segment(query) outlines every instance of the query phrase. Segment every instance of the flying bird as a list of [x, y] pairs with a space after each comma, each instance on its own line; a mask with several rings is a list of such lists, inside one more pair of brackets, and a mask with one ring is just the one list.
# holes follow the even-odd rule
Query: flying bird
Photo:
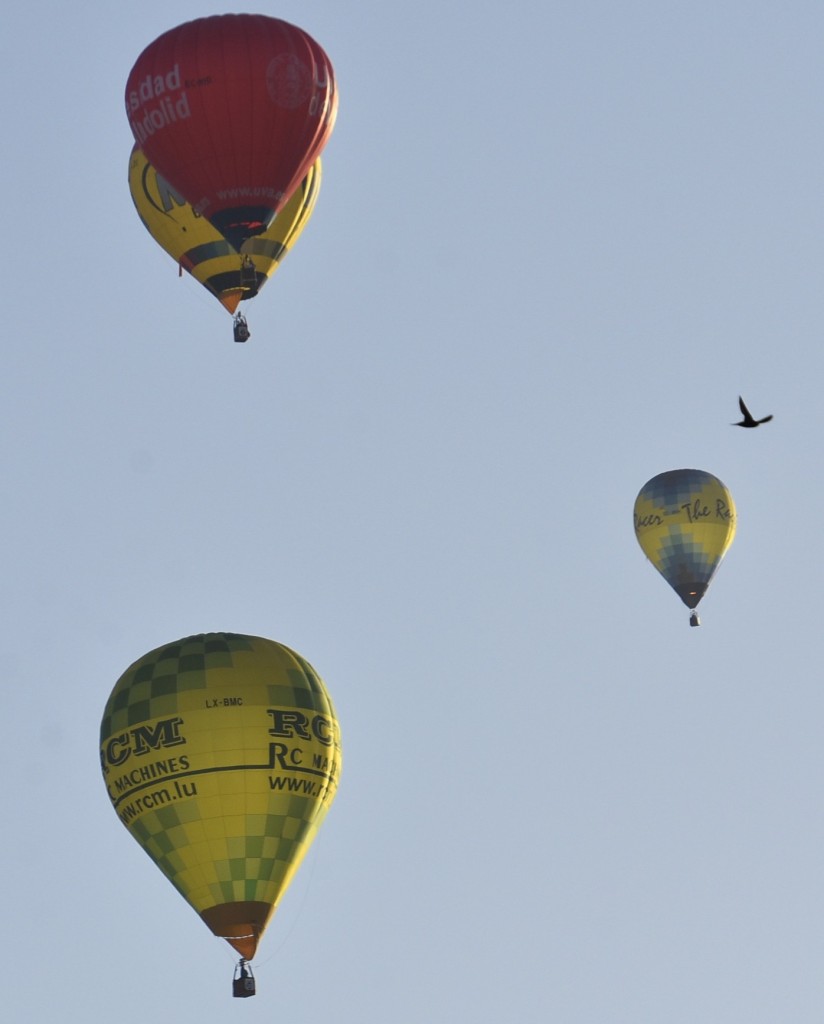
[[772, 414], [760, 419], [755, 419], [746, 406], [742, 398], [739, 395], [739, 405], [743, 416], [743, 420], [732, 425], [735, 425], [747, 428], [754, 428], [761, 424], [769, 421], [773, 418]]

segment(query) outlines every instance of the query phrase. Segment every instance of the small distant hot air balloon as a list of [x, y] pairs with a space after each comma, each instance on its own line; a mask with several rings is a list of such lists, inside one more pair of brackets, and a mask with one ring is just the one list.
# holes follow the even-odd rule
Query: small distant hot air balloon
[[644, 553], [691, 611], [690, 626], [701, 625], [696, 610], [734, 537], [736, 526], [736, 511], [732, 496], [723, 483], [710, 473], [693, 469], [682, 469], [661, 473], [646, 483], [635, 500], [634, 523], [636, 536]]
[[282, 20], [262, 15], [230, 14], [199, 18], [165, 32], [143, 50], [128, 76], [125, 97], [127, 114], [135, 140], [157, 172], [237, 249], [250, 237], [264, 233], [322, 152], [333, 128], [337, 110], [337, 95], [332, 64], [320, 45], [300, 28]]
[[267, 925], [335, 797], [341, 763], [339, 728], [325, 685], [309, 663], [291, 649], [268, 639], [232, 633], [209, 633], [189, 637], [153, 650], [131, 665], [114, 686], [103, 715], [100, 737], [101, 765], [111, 804], [126, 828], [216, 936], [224, 937], [241, 956], [234, 983], [234, 995], [254, 995], [254, 981], [248, 964]]
[[129, 188], [137, 211], [144, 225], [155, 240], [172, 258], [215, 296], [230, 313], [234, 314], [240, 301], [254, 297], [278, 267], [280, 262], [300, 235], [312, 214], [319, 193], [321, 178], [321, 160], [316, 160], [306, 176], [267, 230], [243, 243], [240, 253], [204, 218], [196, 214], [190, 204], [161, 177], [138, 147], [133, 146], [129, 167]]

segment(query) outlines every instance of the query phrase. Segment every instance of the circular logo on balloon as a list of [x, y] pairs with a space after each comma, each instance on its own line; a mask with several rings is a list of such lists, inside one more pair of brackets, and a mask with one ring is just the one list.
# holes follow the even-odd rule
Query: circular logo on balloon
[[296, 109], [308, 100], [312, 88], [312, 77], [310, 69], [294, 54], [281, 54], [271, 60], [266, 71], [267, 88], [271, 99], [277, 106], [287, 109]]

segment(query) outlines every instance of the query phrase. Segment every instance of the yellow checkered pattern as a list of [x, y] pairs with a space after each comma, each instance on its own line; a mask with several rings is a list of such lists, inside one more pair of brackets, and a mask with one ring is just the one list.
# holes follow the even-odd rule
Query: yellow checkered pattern
[[283, 645], [261, 638], [225, 633], [194, 636], [152, 651], [130, 667], [117, 682], [107, 704], [101, 726], [101, 761], [111, 802], [127, 829], [196, 911], [240, 901], [259, 901], [275, 907], [305, 854], [334, 797], [341, 765], [338, 722], [322, 680], [306, 661]]
[[730, 492], [718, 478], [705, 471], [686, 469], [662, 473], [648, 481], [641, 490], [635, 502], [634, 521], [637, 540], [647, 557], [689, 608], [695, 608], [703, 596], [734, 538], [736, 527], [736, 509]]

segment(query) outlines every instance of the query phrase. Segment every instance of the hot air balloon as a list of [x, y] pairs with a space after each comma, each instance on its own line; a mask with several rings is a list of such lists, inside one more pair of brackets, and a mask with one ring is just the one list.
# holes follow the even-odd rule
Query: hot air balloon
[[117, 681], [104, 710], [100, 736], [101, 763], [109, 798], [121, 822], [215, 935], [222, 937], [241, 955], [241, 976], [235, 980], [236, 995], [254, 994], [249, 964], [265, 929], [334, 799], [342, 763], [336, 714], [322, 680], [305, 658], [279, 643], [254, 636], [221, 632], [195, 635], [154, 649], [130, 666]]
[[262, 15], [232, 14], [199, 18], [165, 32], [142, 51], [128, 77], [125, 97], [127, 114], [135, 140], [157, 172], [237, 249], [250, 237], [264, 233], [318, 158], [332, 132], [337, 110], [337, 95], [332, 65], [322, 48], [302, 29], [281, 20]]
[[634, 511], [634, 525], [637, 539], [644, 553], [691, 611], [690, 626], [701, 625], [696, 610], [734, 537], [736, 526], [736, 513], [732, 495], [722, 482], [710, 473], [693, 469], [682, 469], [661, 473], [647, 482], [636, 499]]
[[137, 211], [144, 225], [155, 240], [172, 258], [215, 296], [230, 313], [234, 314], [240, 301], [254, 297], [274, 272], [282, 259], [300, 235], [314, 209], [321, 183], [321, 160], [317, 159], [299, 186], [265, 232], [244, 242], [240, 253], [204, 218], [196, 214], [191, 206], [157, 172], [138, 147], [134, 146], [130, 155], [129, 188]]

